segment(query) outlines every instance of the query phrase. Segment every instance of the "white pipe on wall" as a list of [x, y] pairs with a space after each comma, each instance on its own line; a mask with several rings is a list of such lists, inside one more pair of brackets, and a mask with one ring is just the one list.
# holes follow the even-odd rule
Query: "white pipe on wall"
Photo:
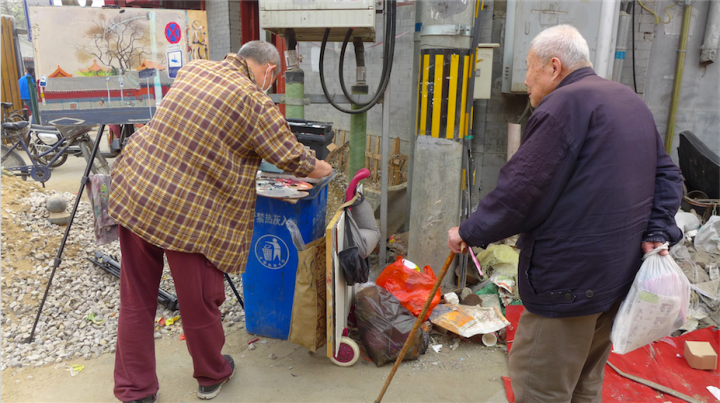
[[630, 31], [631, 17], [628, 13], [621, 11], [620, 13], [618, 26], [617, 43], [614, 59], [614, 64], [612, 74], [612, 80], [616, 82], [620, 82], [622, 74], [622, 69], [626, 55], [628, 35]]
[[716, 1], [710, 1], [709, 14], [703, 42], [700, 63], [713, 63], [716, 57], [720, 40], [720, 2]]
[[598, 39], [594, 64], [594, 69], [597, 74], [602, 77], [608, 79], [612, 77], [614, 58], [615, 38], [619, 16], [620, 0], [604, 0], [601, 5], [600, 20], [600, 25], [598, 33]]
[[507, 160], [509, 161], [519, 148], [521, 141], [521, 137], [522, 127], [520, 124], [508, 123], [508, 132], [507, 155]]

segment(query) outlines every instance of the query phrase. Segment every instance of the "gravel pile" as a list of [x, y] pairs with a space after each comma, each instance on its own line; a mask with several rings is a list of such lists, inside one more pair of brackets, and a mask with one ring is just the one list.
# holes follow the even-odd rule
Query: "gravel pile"
[[[56, 364], [65, 365], [64, 361], [95, 358], [102, 354], [115, 352], [119, 303], [119, 280], [88, 261], [87, 257], [94, 257], [95, 249], [120, 259], [120, 250], [118, 241], [100, 247], [96, 246], [93, 231], [93, 216], [87, 199], [81, 201], [68, 238], [60, 266], [56, 272], [32, 343], [24, 343], [29, 336], [52, 269], [54, 260], [66, 227], [50, 224], [46, 218], [50, 215], [45, 208], [46, 198], [58, 193], [37, 188], [13, 178], [2, 178], [2, 232], [0, 237], [2, 254], [0, 330], [2, 334], [2, 351], [1, 370]], [[230, 287], [226, 282], [226, 301], [221, 307], [225, 327], [244, 328], [244, 313]], [[171, 311], [158, 304], [155, 338], [178, 337], [183, 333], [181, 320], [164, 326], [162, 319], [170, 319], [180, 316], [180, 311]], [[166, 263], [160, 288], [175, 294], [172, 278]], [[64, 192], [68, 214], [72, 209], [76, 196]], [[242, 293], [241, 276], [231, 276], [238, 291]]]

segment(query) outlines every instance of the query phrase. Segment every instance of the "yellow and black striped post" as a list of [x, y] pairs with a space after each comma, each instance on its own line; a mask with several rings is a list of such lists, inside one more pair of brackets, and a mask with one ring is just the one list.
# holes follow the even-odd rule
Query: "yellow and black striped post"
[[467, 111], [467, 104], [473, 100], [468, 98], [468, 80], [472, 71], [473, 56], [469, 50], [463, 49], [421, 49], [418, 83], [417, 128], [417, 134], [453, 140], [461, 140], [468, 135], [471, 116]]

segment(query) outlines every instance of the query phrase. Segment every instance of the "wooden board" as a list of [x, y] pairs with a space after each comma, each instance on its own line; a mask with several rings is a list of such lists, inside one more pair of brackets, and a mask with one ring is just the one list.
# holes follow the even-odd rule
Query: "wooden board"
[[326, 300], [327, 322], [327, 357], [334, 357], [336, 348], [335, 325], [336, 314], [335, 309], [335, 264], [337, 261], [337, 255], [338, 251], [336, 242], [337, 226], [338, 221], [343, 217], [344, 211], [341, 209], [335, 214], [326, 227]]
[[1, 54], [2, 60], [1, 64], [2, 74], [2, 102], [12, 102], [13, 106], [10, 110], [17, 110], [23, 107], [21, 102], [18, 82], [20, 77], [18, 70], [18, 62], [23, 62], [17, 60], [17, 52], [13, 34], [13, 25], [12, 21], [9, 17], [3, 16], [1, 21], [2, 31], [2, 45]]

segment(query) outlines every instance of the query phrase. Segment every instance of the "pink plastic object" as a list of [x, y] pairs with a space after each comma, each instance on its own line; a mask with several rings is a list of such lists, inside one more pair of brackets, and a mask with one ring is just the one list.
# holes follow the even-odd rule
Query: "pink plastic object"
[[366, 168], [361, 168], [356, 174], [351, 181], [346, 192], [346, 202], [350, 200], [355, 196], [357, 188], [358, 183], [362, 180], [370, 176], [370, 171]]
[[476, 266], [481, 277], [483, 276], [483, 273], [481, 269], [481, 266], [472, 250], [469, 250], [470, 256], [471, 254], [472, 259]]

